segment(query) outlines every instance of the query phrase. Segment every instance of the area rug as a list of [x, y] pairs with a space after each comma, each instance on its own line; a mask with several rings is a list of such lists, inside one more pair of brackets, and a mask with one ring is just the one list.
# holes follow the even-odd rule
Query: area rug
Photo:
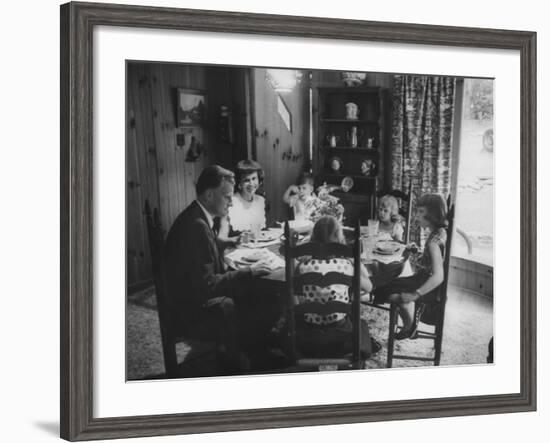
[[[488, 342], [493, 335], [493, 311], [492, 300], [477, 294], [453, 287], [449, 287], [444, 332], [441, 365], [463, 365], [486, 364]], [[164, 368], [157, 311], [153, 287], [129, 296], [127, 307], [127, 380], [139, 380], [164, 377]], [[380, 351], [367, 360], [366, 365], [367, 369], [375, 369], [386, 368], [388, 328], [388, 311], [368, 306], [362, 306], [362, 317], [368, 320], [370, 333], [382, 346]], [[210, 370], [215, 364], [214, 355], [208, 348], [208, 344], [193, 342], [183, 343], [177, 345], [178, 360], [192, 361], [189, 374], [217, 375]], [[394, 353], [429, 357], [433, 355], [433, 340], [396, 340]], [[429, 365], [429, 362], [395, 359], [392, 367], [408, 367]], [[421, 324], [423, 330], [433, 330], [433, 327]]]

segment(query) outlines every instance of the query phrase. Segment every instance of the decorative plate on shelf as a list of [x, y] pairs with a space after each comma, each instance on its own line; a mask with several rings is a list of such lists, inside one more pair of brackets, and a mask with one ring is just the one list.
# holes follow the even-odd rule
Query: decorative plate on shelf
[[341, 173], [344, 165], [340, 157], [334, 156], [329, 160], [329, 166], [332, 172], [337, 173]]

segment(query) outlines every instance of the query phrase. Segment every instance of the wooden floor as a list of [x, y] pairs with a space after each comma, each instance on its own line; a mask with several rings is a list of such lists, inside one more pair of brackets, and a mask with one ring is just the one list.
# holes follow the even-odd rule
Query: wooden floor
[[[493, 304], [492, 299], [450, 285], [446, 313], [442, 358], [441, 365], [486, 364], [487, 345], [493, 334]], [[164, 370], [154, 292], [152, 287], [129, 296], [127, 307], [127, 380], [138, 380], [164, 377]], [[201, 346], [196, 343], [180, 343], [178, 347], [178, 357], [180, 361], [185, 360], [185, 376], [201, 376], [216, 375], [212, 368], [214, 364], [213, 354], [208, 347]], [[387, 312], [365, 306], [362, 316], [368, 320], [371, 335], [382, 344], [382, 350], [367, 361], [367, 368], [386, 368], [388, 322]], [[396, 343], [396, 353], [429, 356], [433, 351], [433, 342], [426, 340], [403, 340]], [[426, 363], [415, 361], [394, 360], [394, 367], [419, 366]], [[268, 357], [273, 359], [273, 367], [277, 368], [281, 360], [276, 352]]]

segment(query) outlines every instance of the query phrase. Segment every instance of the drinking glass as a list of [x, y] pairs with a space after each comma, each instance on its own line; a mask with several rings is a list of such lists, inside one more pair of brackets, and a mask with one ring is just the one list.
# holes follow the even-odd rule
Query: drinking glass
[[252, 233], [248, 230], [241, 232], [241, 242], [244, 246], [245, 245], [249, 244], [252, 240]]
[[261, 225], [257, 223], [253, 223], [252, 225], [251, 223], [251, 233], [252, 239], [254, 242], [255, 243], [259, 240], [260, 236], [261, 229]]
[[369, 219], [368, 222], [368, 235], [373, 237], [378, 235], [379, 225], [379, 220], [375, 219]]

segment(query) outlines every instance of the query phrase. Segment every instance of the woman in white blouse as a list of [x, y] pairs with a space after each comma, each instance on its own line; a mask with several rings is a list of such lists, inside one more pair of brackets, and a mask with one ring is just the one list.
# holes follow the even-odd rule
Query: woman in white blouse
[[264, 173], [260, 164], [252, 160], [243, 160], [238, 163], [235, 171], [236, 177], [236, 191], [233, 197], [233, 203], [229, 210], [228, 216], [230, 225], [234, 231], [257, 231], [266, 227], [265, 204], [265, 199], [256, 193], [263, 180]]

